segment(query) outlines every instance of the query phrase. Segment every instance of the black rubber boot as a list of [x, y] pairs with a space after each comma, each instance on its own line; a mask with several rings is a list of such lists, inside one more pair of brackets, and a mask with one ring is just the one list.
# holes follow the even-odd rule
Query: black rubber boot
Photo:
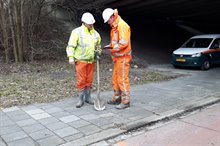
[[84, 102], [85, 90], [82, 91], [78, 93], [79, 95], [79, 100], [77, 104], [76, 103], [76, 108], [79, 108], [83, 106], [84, 104]]
[[90, 104], [94, 104], [94, 102], [91, 97], [91, 90], [90, 89], [86, 89], [85, 92], [85, 102]]
[[117, 105], [121, 103], [121, 96], [119, 96], [114, 100], [112, 99], [107, 101], [107, 103], [113, 105]]
[[116, 108], [119, 109], [124, 109], [130, 107], [130, 103], [126, 104], [120, 103], [122, 104], [117, 105]]

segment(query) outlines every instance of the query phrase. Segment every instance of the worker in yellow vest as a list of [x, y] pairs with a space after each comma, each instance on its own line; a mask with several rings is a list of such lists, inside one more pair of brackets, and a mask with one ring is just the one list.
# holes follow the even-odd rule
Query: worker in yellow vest
[[78, 92], [79, 100], [80, 101], [76, 104], [76, 108], [79, 108], [83, 106], [84, 102], [84, 101], [90, 104], [94, 104], [94, 102], [91, 97], [91, 91], [93, 79], [93, 75], [95, 64], [96, 59], [96, 55], [101, 53], [101, 45], [100, 47], [101, 39], [100, 34], [94, 29], [93, 25], [95, 22], [95, 20], [92, 14], [88, 12], [87, 12], [82, 15], [81, 22], [82, 20], [82, 25], [79, 27], [72, 30], [66, 50], [69, 61], [70, 64], [75, 66], [76, 74], [76, 88]]

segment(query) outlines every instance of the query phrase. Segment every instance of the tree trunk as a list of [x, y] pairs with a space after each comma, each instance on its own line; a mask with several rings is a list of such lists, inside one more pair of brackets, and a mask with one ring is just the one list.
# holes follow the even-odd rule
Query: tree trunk
[[21, 40], [22, 44], [23, 52], [24, 53], [27, 47], [27, 37], [25, 31], [25, 24], [24, 19], [25, 21], [24, 12], [24, 8], [25, 0], [21, 0], [21, 13], [20, 11], [21, 15], [21, 30], [22, 38], [21, 36], [22, 39]]
[[14, 26], [16, 25], [14, 25], [13, 16], [11, 10], [13, 5], [13, 1], [11, 0], [9, 0], [8, 13], [9, 13], [10, 27], [12, 35], [13, 45], [13, 51], [16, 64], [19, 60], [18, 59], [17, 42], [16, 41], [15, 30]]
[[19, 11], [21, 8], [20, 1], [14, 0], [13, 6], [14, 8], [14, 12], [15, 24], [16, 36], [16, 40], [18, 55], [18, 61], [22, 63], [24, 61], [23, 58], [23, 51], [21, 39], [22, 36], [21, 31], [21, 23], [20, 19], [21, 21], [20, 17], [21, 17], [19, 14], [20, 11]]
[[9, 63], [9, 53], [8, 38], [9, 40], [7, 29], [7, 22], [5, 18], [6, 16], [6, 12], [7, 14], [5, 7], [4, 9], [4, 5], [3, 1], [0, 1], [0, 10], [1, 8], [0, 13], [1, 17], [0, 15], [1, 20], [0, 22], [1, 22], [2, 38], [2, 43], [5, 50], [5, 59], [6, 63]]
[[[43, 41], [38, 43], [36, 42], [45, 39], [42, 36], [47, 33], [43, 32], [48, 30], [48, 26], [50, 26], [52, 21], [48, 20], [49, 16], [53, 9], [50, 11], [48, 11], [48, 7], [52, 6], [52, 4], [57, 4], [52, 0], [0, 0], [0, 39], [1, 51], [3, 47], [5, 61], [8, 62], [12, 59], [16, 62], [22, 62], [29, 59], [33, 60], [35, 56], [34, 55], [39, 52], [40, 45], [44, 45]], [[44, 25], [46, 26], [44, 31]], [[63, 0], [60, 2], [64, 2]]]

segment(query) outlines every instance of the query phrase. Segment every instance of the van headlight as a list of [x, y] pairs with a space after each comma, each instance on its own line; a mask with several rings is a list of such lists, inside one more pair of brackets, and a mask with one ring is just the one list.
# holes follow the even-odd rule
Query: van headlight
[[196, 53], [191, 56], [192, 57], [200, 57], [201, 55], [201, 53]]

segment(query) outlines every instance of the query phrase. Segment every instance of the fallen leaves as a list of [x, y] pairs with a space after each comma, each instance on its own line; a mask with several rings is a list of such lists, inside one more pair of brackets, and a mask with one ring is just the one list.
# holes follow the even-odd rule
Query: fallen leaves
[[[4, 108], [13, 106], [18, 105], [25, 105], [35, 103], [40, 103], [56, 101], [64, 98], [68, 98], [76, 96], [76, 90], [74, 86], [75, 82], [75, 73], [70, 65], [65, 61], [55, 61], [53, 62], [49, 61], [47, 62], [39, 62], [20, 64], [5, 64], [1, 63], [0, 78], [0, 108]], [[175, 77], [164, 75], [159, 73], [146, 71], [145, 68], [136, 67], [131, 69], [130, 74], [130, 84], [133, 85], [142, 84], [150, 82], [154, 82], [168, 80]], [[111, 75], [112, 77], [112, 66], [111, 62], [103, 61], [100, 65], [100, 91], [112, 90]], [[94, 71], [93, 86], [92, 90], [93, 92], [97, 90], [96, 71]]]

